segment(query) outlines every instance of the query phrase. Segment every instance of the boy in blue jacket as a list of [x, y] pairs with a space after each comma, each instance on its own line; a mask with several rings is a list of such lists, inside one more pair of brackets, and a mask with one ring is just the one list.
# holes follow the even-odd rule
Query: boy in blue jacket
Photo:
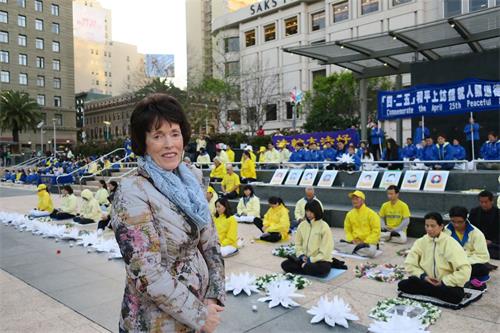
[[407, 158], [410, 160], [414, 160], [417, 156], [417, 147], [413, 144], [413, 140], [411, 138], [407, 138], [406, 142], [407, 144], [406, 145], [402, 150], [402, 156], [403, 158]]
[[[446, 161], [454, 159], [454, 150], [452, 146], [446, 141], [446, 137], [443, 135], [438, 135], [438, 143], [436, 146], [437, 155], [435, 155], [434, 160], [441, 160]], [[454, 168], [454, 163], [444, 163], [440, 164], [435, 164], [434, 169], [450, 170]]]
[[481, 147], [480, 154], [483, 159], [488, 160], [500, 160], [500, 142], [495, 132], [489, 132], [488, 135], [488, 141], [485, 142]]
[[454, 159], [459, 160], [464, 160], [466, 157], [466, 152], [464, 147], [460, 145], [460, 143], [458, 139], [453, 139], [453, 145], [452, 145], [454, 152]]

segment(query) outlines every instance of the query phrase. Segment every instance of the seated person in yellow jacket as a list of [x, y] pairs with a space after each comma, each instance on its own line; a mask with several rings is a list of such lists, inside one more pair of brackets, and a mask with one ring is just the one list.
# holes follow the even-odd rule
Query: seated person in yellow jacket
[[330, 272], [332, 264], [332, 253], [334, 245], [332, 233], [328, 224], [323, 219], [323, 210], [318, 201], [314, 200], [305, 204], [306, 218], [307, 220], [300, 224], [295, 235], [295, 240], [296, 256], [283, 261], [281, 266], [284, 271], [289, 273], [310, 275], [322, 277], [326, 276]]
[[69, 185], [65, 185], [62, 189], [62, 203], [60, 209], [56, 209], [49, 215], [53, 219], [59, 220], [68, 219], [73, 219], [77, 214], [77, 199], [73, 192], [73, 188]]
[[230, 145], [225, 145], [225, 150], [228, 157], [228, 159], [230, 163], [234, 163], [235, 161], [235, 153], [232, 149]]
[[97, 200], [103, 211], [106, 211], [108, 206], [110, 205], [110, 203], [108, 199], [109, 193], [107, 187], [107, 185], [105, 181], [101, 179], [100, 181], [99, 179], [99, 184], [100, 188], [96, 191], [94, 198]]
[[245, 150], [243, 153], [242, 157], [242, 161], [240, 173], [241, 179], [241, 183], [245, 184], [249, 183], [254, 182], [257, 180], [256, 168], [255, 162], [252, 160], [251, 155], [249, 151]]
[[227, 197], [225, 198], [232, 199], [237, 198], [239, 194], [240, 180], [239, 176], [234, 172], [233, 167], [230, 163], [226, 167], [227, 172], [224, 176], [221, 183], [222, 192], [222, 196]]
[[464, 286], [469, 279], [471, 272], [471, 267], [466, 254], [461, 245], [443, 231], [444, 223], [441, 214], [432, 212], [425, 215], [425, 229], [427, 234], [416, 240], [409, 253], [405, 261], [405, 268], [410, 277], [399, 282], [398, 289], [404, 293], [429, 296], [434, 297], [449, 303], [458, 304], [461, 302], [464, 296]]
[[211, 170], [210, 175], [210, 182], [221, 182], [223, 178], [226, 174], [226, 168], [225, 166], [218, 157], [214, 157], [214, 168]]
[[82, 191], [81, 195], [83, 202], [80, 211], [79, 215], [74, 218], [74, 222], [81, 224], [85, 224], [96, 223], [100, 221], [103, 214], [100, 207], [98, 201], [94, 197], [91, 191], [87, 189]]
[[486, 288], [485, 281], [489, 279], [489, 274], [490, 270], [487, 264], [489, 262], [490, 258], [485, 237], [483, 233], [469, 222], [467, 218], [468, 214], [468, 210], [464, 207], [457, 206], [450, 209], [449, 214], [451, 221], [445, 228], [444, 232], [449, 235], [454, 239], [462, 246], [466, 253], [468, 261], [471, 265], [470, 287], [476, 289], [483, 290]]
[[263, 233], [258, 239], [269, 242], [277, 242], [281, 240], [287, 240], [290, 226], [289, 211], [285, 206], [281, 198], [275, 197], [270, 197], [268, 200], [270, 207], [264, 216], [263, 220], [259, 218], [254, 219], [254, 223]]
[[347, 213], [344, 223], [345, 239], [336, 244], [335, 248], [337, 251], [349, 254], [355, 254], [360, 256], [373, 258], [376, 255], [381, 232], [380, 221], [378, 214], [366, 206], [365, 201], [365, 196], [363, 192], [357, 190], [349, 194], [353, 207], [353, 209]]
[[410, 211], [408, 206], [406, 203], [399, 199], [399, 188], [395, 185], [390, 185], [387, 189], [387, 196], [389, 200], [383, 204], [379, 212], [381, 219], [381, 240], [388, 241], [400, 244], [404, 244], [407, 240], [406, 231], [410, 221]]
[[210, 212], [211, 212], [212, 217], [214, 217], [216, 212], [216, 208], [215, 204], [219, 197], [215, 190], [214, 190], [212, 186], [209, 185], [207, 188], [206, 193], [206, 198], [208, 202]]
[[239, 202], [237, 206], [237, 212], [236, 219], [238, 222], [242, 222], [253, 223], [256, 218], [260, 218], [260, 200], [254, 193], [254, 188], [250, 185], [245, 185], [243, 189], [243, 195]]
[[323, 206], [321, 202], [315, 195], [315, 191], [313, 187], [308, 185], [305, 189], [305, 197], [302, 198], [298, 200], [295, 207], [294, 214], [295, 220], [292, 222], [291, 227], [293, 229], [297, 227], [301, 222], [306, 220], [306, 216], [305, 205], [315, 200], [318, 201], [323, 211]]
[[43, 217], [48, 216], [52, 213], [54, 209], [52, 200], [50, 195], [47, 190], [47, 186], [45, 184], [41, 184], [37, 186], [37, 191], [38, 201], [37, 208], [32, 210], [29, 214], [30, 217]]
[[219, 198], [216, 203], [216, 209], [215, 218], [214, 222], [220, 242], [221, 246], [221, 253], [223, 257], [227, 257], [232, 256], [238, 253], [238, 224], [235, 218], [232, 213], [228, 200], [225, 198]]

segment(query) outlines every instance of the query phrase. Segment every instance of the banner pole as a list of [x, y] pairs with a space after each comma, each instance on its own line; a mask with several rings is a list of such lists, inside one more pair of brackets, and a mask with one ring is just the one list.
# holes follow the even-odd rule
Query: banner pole
[[471, 146], [472, 152], [472, 160], [475, 160], [475, 154], [474, 137], [474, 128], [472, 123], [470, 123], [470, 121], [473, 117], [473, 112], [470, 112], [470, 116], [469, 120], [471, 132], [471, 140], [472, 148]]
[[425, 120], [423, 114], [422, 116], [422, 122], [421, 120], [422, 126], [422, 139], [425, 139], [425, 122], [424, 124]]

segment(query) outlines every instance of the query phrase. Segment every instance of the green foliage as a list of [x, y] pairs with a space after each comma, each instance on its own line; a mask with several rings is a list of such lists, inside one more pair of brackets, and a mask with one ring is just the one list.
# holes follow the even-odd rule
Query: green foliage
[[138, 100], [143, 98], [150, 94], [157, 93], [165, 93], [170, 95], [174, 97], [184, 106], [187, 101], [187, 93], [183, 90], [175, 86], [171, 81], [167, 81], [167, 79], [163, 78], [153, 78], [150, 82], [134, 93]]
[[[118, 148], [124, 147], [124, 143], [123, 139], [119, 139], [104, 143], [89, 142], [85, 144], [79, 144], [74, 148], [73, 153], [77, 156], [81, 154], [83, 156], [88, 156], [95, 155], [99, 156], [110, 152]], [[120, 152], [116, 155], [123, 155], [123, 152]]]

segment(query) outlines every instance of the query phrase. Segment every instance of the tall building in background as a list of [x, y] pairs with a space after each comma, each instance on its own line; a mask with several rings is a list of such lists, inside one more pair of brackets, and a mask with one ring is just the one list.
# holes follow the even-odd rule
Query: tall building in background
[[[24, 132], [19, 135], [23, 151], [40, 150], [41, 146], [41, 134], [43, 134], [43, 142], [45, 150], [52, 150], [53, 144], [54, 126], [56, 131], [56, 141], [58, 145], [74, 144], [76, 140], [76, 126], [74, 102], [75, 95], [74, 90], [73, 16], [72, 2], [64, 0], [53, 0], [49, 1], [33, 0], [0, 0], [0, 90], [26, 91], [42, 107], [41, 111], [43, 115], [44, 123], [42, 130]], [[0, 143], [12, 143], [12, 137], [9, 131], [0, 132]]]

